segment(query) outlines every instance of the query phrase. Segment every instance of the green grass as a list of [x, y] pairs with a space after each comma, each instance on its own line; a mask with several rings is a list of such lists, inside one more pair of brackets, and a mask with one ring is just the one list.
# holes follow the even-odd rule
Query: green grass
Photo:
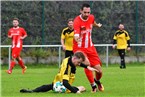
[[52, 82], [54, 77], [57, 73], [58, 71], [58, 67], [54, 66], [42, 65], [38, 65], [37, 63], [37, 66], [27, 65], [28, 67], [27, 72], [23, 75], [21, 74], [21, 70], [19, 66], [16, 66], [14, 69], [12, 74], [10, 75], [6, 74], [5, 71], [7, 68], [7, 66], [2, 66], [1, 75], [1, 97], [145, 97], [145, 67], [144, 63], [131, 63], [133, 64], [128, 64], [126, 69], [120, 69], [118, 65], [110, 65], [107, 69], [104, 65], [103, 68], [103, 76], [101, 80], [105, 88], [105, 91], [103, 92], [91, 93], [91, 88], [87, 79], [84, 73], [83, 68], [78, 67], [77, 70], [76, 77], [75, 81], [73, 85], [76, 86], [82, 85], [86, 87], [87, 91], [81, 94], [75, 94], [71, 93], [67, 94], [61, 93], [55, 93], [52, 91], [51, 91], [44, 93], [39, 93], [23, 94], [19, 92], [20, 89], [25, 88], [33, 89], [44, 84], [48, 84]]

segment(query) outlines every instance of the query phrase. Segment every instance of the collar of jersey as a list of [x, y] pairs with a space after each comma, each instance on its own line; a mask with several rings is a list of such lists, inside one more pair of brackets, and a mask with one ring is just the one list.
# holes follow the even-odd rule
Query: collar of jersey
[[20, 27], [18, 26], [17, 28], [13, 27], [13, 29], [18, 29]]
[[80, 15], [79, 15], [82, 21], [88, 21], [89, 17], [85, 20], [82, 18], [82, 14]]

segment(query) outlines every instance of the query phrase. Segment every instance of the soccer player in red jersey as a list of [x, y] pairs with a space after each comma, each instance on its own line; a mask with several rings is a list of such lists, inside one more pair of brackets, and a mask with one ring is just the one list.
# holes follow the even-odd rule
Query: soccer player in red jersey
[[[99, 28], [103, 25], [99, 23], [96, 23], [94, 16], [95, 15], [90, 14], [91, 11], [90, 6], [91, 5], [85, 4], [84, 3], [80, 11], [82, 13], [74, 19], [74, 35], [73, 48], [73, 52], [80, 51], [84, 52], [86, 56], [87, 61], [83, 64], [88, 64], [92, 67], [93, 67], [97, 70], [96, 73], [95, 77], [94, 79], [93, 72], [87, 69], [84, 70], [87, 77], [92, 87], [92, 92], [96, 92], [97, 91], [97, 87], [98, 85], [98, 89], [101, 91], [104, 91], [104, 88], [100, 81], [100, 80], [102, 76], [102, 72], [101, 65], [102, 67], [101, 61], [95, 48], [92, 42], [92, 40], [91, 35], [93, 26], [99, 27]], [[97, 84], [97, 86], [95, 85]]]
[[10, 63], [10, 67], [9, 70], [5, 71], [9, 74], [13, 73], [12, 72], [12, 68], [13, 69], [16, 63], [16, 59], [17, 60], [22, 69], [22, 73], [23, 75], [27, 68], [26, 66], [25, 66], [23, 61], [21, 57], [20, 58], [20, 53], [22, 49], [23, 39], [27, 37], [27, 34], [25, 30], [23, 29], [25, 28], [19, 27], [19, 22], [18, 18], [14, 18], [13, 21], [13, 27], [9, 29], [8, 34], [8, 38], [11, 38], [12, 40], [12, 48], [11, 46], [12, 50], [12, 59]]

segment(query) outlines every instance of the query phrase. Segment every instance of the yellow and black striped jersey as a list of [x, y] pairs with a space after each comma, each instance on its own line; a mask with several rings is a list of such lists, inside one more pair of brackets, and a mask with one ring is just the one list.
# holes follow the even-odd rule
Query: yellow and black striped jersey
[[73, 42], [74, 34], [74, 30], [71, 30], [67, 27], [63, 29], [61, 35], [61, 39], [64, 39], [65, 43], [63, 44], [66, 46], [66, 50], [72, 51], [73, 49]]
[[114, 35], [113, 39], [116, 40], [117, 44], [117, 49], [126, 49], [127, 47], [127, 41], [130, 40], [130, 37], [127, 31], [123, 30], [117, 30], [115, 34]]
[[71, 60], [71, 57], [67, 57], [69, 58], [65, 58], [62, 62], [60, 69], [58, 73], [55, 77], [55, 78], [53, 82], [54, 83], [58, 81], [62, 82], [64, 80], [68, 80], [69, 84], [71, 85], [73, 82], [75, 78], [76, 68], [76, 66], [74, 66]]

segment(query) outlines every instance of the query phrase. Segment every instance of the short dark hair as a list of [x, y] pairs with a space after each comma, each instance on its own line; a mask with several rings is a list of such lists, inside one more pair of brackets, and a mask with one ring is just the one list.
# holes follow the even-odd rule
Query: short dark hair
[[85, 54], [83, 52], [79, 51], [78, 51], [74, 53], [74, 57], [75, 56], [80, 59], [81, 57], [84, 62], [85, 60]]
[[125, 25], [123, 23], [119, 23], [119, 25]]
[[82, 11], [84, 7], [90, 8], [90, 5], [86, 3], [82, 5], [81, 9]]
[[13, 20], [15, 20], [19, 21], [19, 19], [17, 18], [13, 18]]
[[73, 18], [70, 18], [66, 21], [69, 23], [71, 21], [73, 21]]

